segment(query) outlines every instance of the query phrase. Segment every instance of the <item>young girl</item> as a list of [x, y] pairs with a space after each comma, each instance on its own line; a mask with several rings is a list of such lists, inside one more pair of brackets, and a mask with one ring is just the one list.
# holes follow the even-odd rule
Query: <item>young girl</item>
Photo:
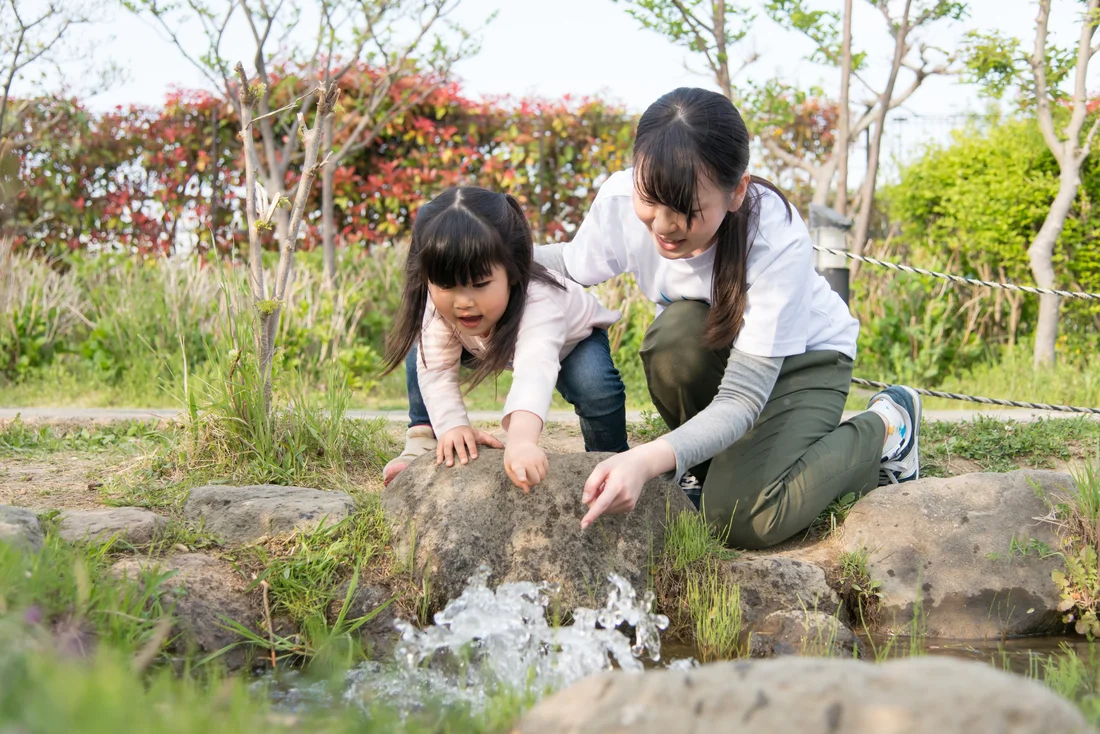
[[[384, 360], [387, 375], [409, 356], [411, 419], [406, 450], [385, 468], [386, 484], [416, 456], [435, 448], [437, 464], [477, 459], [477, 444], [503, 448], [506, 473], [515, 485], [527, 491], [546, 477], [548, 458], [537, 444], [555, 387], [578, 409], [586, 438], [595, 441], [592, 450], [626, 451], [625, 390], [611, 359], [606, 330], [620, 315], [608, 310], [582, 288], [534, 262], [532, 234], [518, 202], [510, 196], [473, 187], [451, 188], [418, 210], [407, 263], [403, 299]], [[501, 423], [507, 432], [507, 447], [487, 433], [472, 430], [463, 402], [459, 376], [460, 363], [472, 367], [471, 386], [510, 367], [515, 372]], [[562, 360], [572, 358], [570, 374], [594, 377], [582, 388], [562, 370]]]
[[685, 87], [663, 96], [642, 115], [635, 137], [633, 169], [614, 174], [600, 189], [587, 216], [571, 243], [537, 248], [538, 260], [582, 285], [592, 285], [626, 272], [633, 273], [642, 291], [658, 305], [658, 315], [645, 336], [641, 354], [652, 400], [672, 431], [661, 438], [601, 462], [586, 481], [582, 497], [589, 508], [581, 527], [588, 527], [600, 514], [631, 511], [646, 480], [670, 471], [698, 504], [700, 493], [709, 519], [728, 532], [727, 542], [735, 547], [760, 548], [774, 545], [804, 530], [831, 501], [850, 492], [861, 494], [887, 481], [905, 481], [919, 476], [918, 439], [922, 409], [917, 393], [897, 385], [872, 397], [868, 411], [840, 424], [856, 353], [858, 323], [813, 266], [813, 250], [806, 226], [774, 185], [748, 174], [749, 136], [738, 111], [723, 95]]

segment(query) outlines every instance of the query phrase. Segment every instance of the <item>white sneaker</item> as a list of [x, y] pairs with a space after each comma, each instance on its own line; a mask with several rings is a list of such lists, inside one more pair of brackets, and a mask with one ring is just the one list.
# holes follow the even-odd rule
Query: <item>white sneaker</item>
[[437, 439], [431, 426], [425, 425], [419, 425], [408, 429], [406, 433], [406, 442], [402, 453], [387, 463], [383, 470], [383, 480], [384, 486], [388, 486], [398, 474], [402, 471], [414, 460], [424, 454], [435, 450], [437, 446]]
[[894, 385], [872, 396], [868, 404], [869, 406], [877, 400], [887, 400], [909, 416], [912, 432], [907, 445], [895, 459], [883, 461], [880, 466], [880, 485], [890, 483], [895, 484], [920, 478], [919, 443], [919, 434], [921, 425], [922, 409], [921, 397], [914, 389], [906, 386]]

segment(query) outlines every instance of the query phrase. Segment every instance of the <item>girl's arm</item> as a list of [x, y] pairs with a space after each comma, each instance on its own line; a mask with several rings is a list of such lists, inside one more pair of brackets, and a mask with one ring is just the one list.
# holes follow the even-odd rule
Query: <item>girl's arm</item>
[[456, 457], [462, 465], [478, 457], [477, 444], [500, 448], [504, 446], [496, 439], [483, 431], [476, 431], [471, 427], [462, 397], [459, 380], [462, 345], [454, 331], [438, 314], [429, 301], [422, 327], [421, 348], [418, 355], [418, 380], [432, 426], [438, 438], [436, 464], [446, 462], [447, 466], [453, 466]]
[[440, 436], [457, 427], [470, 425], [459, 384], [459, 369], [462, 351], [462, 345], [453, 329], [436, 311], [429, 300], [423, 321], [421, 341], [418, 357], [418, 382], [435, 432]]
[[508, 438], [505, 456], [505, 468], [513, 483], [526, 491], [541, 482], [549, 466], [545, 454], [537, 445], [551, 402], [560, 369], [560, 354], [565, 342], [568, 328], [565, 314], [555, 300], [544, 292], [530, 295], [523, 314], [513, 360], [513, 383], [506, 400], [502, 425], [507, 432]]

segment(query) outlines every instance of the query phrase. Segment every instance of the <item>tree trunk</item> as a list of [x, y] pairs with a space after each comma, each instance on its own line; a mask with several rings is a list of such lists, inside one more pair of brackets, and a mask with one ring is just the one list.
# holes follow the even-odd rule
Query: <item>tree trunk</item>
[[841, 215], [847, 215], [848, 207], [848, 159], [850, 139], [850, 106], [849, 102], [851, 67], [851, 44], [852, 0], [845, 0], [843, 23], [840, 100], [839, 107], [837, 137], [834, 149], [834, 157], [838, 157], [838, 174], [837, 189], [834, 202], [834, 210]]
[[[335, 286], [336, 272], [336, 266], [334, 208], [334, 175], [336, 164], [334, 157], [330, 157], [322, 169], [322, 239], [324, 266], [323, 287], [330, 290]], [[327, 151], [332, 150], [333, 138], [333, 122], [332, 117], [328, 115], [323, 122], [322, 137], [322, 150]]]
[[832, 182], [836, 172], [839, 159], [834, 155], [828, 160], [810, 172], [813, 188], [812, 203], [827, 207], [828, 198], [831, 191]]
[[873, 205], [881, 145], [887, 116], [890, 109], [897, 77], [907, 51], [907, 38], [910, 30], [909, 19], [911, 0], [907, 0], [895, 35], [895, 50], [893, 63], [886, 87], [879, 99], [873, 135], [870, 140], [866, 171], [860, 194], [860, 204], [852, 246], [853, 253], [859, 255], [863, 252], [868, 236]]
[[[1028, 249], [1029, 263], [1038, 287], [1053, 289], [1056, 284], [1053, 257], [1054, 250], [1076, 196], [1080, 180], [1079, 170], [1072, 159], [1073, 146], [1067, 145], [1067, 158], [1060, 177], [1059, 190], [1039, 232]], [[1045, 294], [1040, 296], [1040, 307], [1034, 346], [1034, 366], [1039, 367], [1052, 366], [1055, 361], [1055, 350], [1061, 297]]]
[[716, 43], [716, 55], [717, 67], [715, 72], [720, 90], [730, 101], [735, 101], [729, 69], [728, 55], [725, 40], [725, 0], [715, 0], [712, 5], [714, 26], [713, 30]]

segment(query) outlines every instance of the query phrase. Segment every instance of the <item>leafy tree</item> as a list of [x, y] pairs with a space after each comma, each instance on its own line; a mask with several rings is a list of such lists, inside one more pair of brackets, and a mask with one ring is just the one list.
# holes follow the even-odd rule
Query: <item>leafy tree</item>
[[[1082, 8], [1075, 47], [1065, 48], [1054, 45], [1048, 38], [1051, 0], [1039, 0], [1034, 42], [1029, 52], [1018, 39], [995, 33], [972, 32], [966, 57], [969, 80], [982, 84], [985, 94], [999, 98], [1009, 89], [1018, 89], [1022, 106], [1034, 110], [1042, 136], [1059, 168], [1058, 187], [1041, 226], [1031, 240], [1027, 250], [1030, 269], [1039, 287], [1054, 288], [1058, 279], [1055, 257], [1057, 243], [1076, 200], [1081, 182], [1081, 172], [1100, 122], [1100, 116], [1085, 131], [1088, 114], [1087, 76], [1092, 59], [1100, 49], [1093, 41], [1100, 18], [1100, 0], [1078, 0]], [[1042, 294], [1034, 347], [1035, 366], [1052, 365], [1055, 360], [1061, 298]]]

